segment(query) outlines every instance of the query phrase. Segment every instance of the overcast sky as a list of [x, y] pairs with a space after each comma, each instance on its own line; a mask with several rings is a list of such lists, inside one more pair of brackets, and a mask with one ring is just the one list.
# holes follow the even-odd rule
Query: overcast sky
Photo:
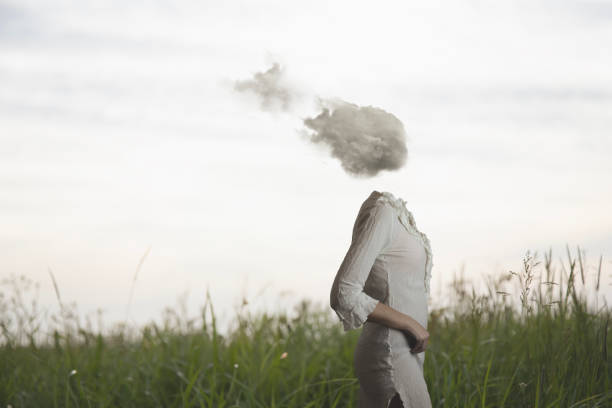
[[[441, 300], [440, 290], [463, 265], [468, 276], [519, 270], [524, 252], [552, 248], [555, 258], [565, 257], [565, 245], [582, 246], [593, 269], [603, 254], [605, 289], [611, 300], [612, 240], [612, 70], [612, 1], [408, 1], [404, 2], [294, 1], [84, 1], [0, 0], [0, 275], [23, 274], [41, 283], [40, 303], [53, 309], [57, 307], [48, 267], [56, 276], [63, 300], [76, 302], [83, 315], [102, 307], [108, 322], [125, 318], [131, 282], [140, 258], [151, 247], [139, 273], [129, 316], [133, 322], [160, 318], [162, 309], [188, 293], [189, 313], [196, 315], [208, 285], [218, 312], [230, 316], [243, 295], [263, 308], [305, 297], [327, 303], [332, 280], [350, 244], [351, 229], [360, 204], [373, 190], [388, 191], [406, 200], [420, 230], [428, 234], [433, 252], [432, 300]], [[321, 112], [315, 98], [339, 98], [355, 105], [379, 107], [402, 121], [407, 137], [407, 161], [401, 168], [366, 177], [351, 176], [325, 146], [303, 139], [304, 120]], [[276, 62], [283, 66], [283, 76], [294, 97], [289, 109], [265, 109], [255, 94], [235, 91], [233, 84], [267, 70]]]

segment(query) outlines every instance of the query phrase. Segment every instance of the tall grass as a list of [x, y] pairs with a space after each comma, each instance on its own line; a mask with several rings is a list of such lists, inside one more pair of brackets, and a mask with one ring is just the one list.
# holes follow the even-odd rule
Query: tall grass
[[[42, 337], [40, 327], [44, 317], [34, 301], [27, 303], [24, 296], [33, 284], [24, 277], [3, 280], [9, 291], [0, 293], [0, 327], [2, 331], [0, 354], [0, 407], [355, 407], [357, 386], [352, 367], [353, 351], [360, 331], [344, 332], [328, 306], [302, 301], [293, 311], [251, 314], [245, 307], [236, 313], [234, 323], [226, 333], [220, 334], [209, 292], [199, 319], [188, 319], [168, 308], [161, 324], [152, 323], [139, 328], [123, 325], [103, 334], [83, 325], [62, 301], [56, 286], [56, 294], [61, 306], [61, 316], [51, 316], [58, 326]], [[550, 252], [545, 255], [544, 265], [528, 251], [524, 258], [522, 270], [488, 278], [486, 292], [480, 293], [468, 282], [458, 278], [451, 284], [452, 304], [431, 310], [428, 326], [431, 336], [425, 362], [425, 377], [435, 407], [612, 407], [612, 360], [608, 354], [610, 307], [589, 307], [585, 293], [590, 286], [596, 295], [600, 288], [601, 258], [596, 276], [590, 277], [579, 250], [576, 258], [567, 249], [568, 260], [555, 269]]]

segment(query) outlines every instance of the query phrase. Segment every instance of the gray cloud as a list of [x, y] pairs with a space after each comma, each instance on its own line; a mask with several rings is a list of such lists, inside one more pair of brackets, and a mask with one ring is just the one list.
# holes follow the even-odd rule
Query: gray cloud
[[381, 109], [371, 106], [360, 107], [354, 104], [336, 98], [327, 100], [319, 100], [322, 110], [320, 114], [312, 118], [307, 118], [303, 120], [304, 125], [314, 133], [303, 132], [304, 136], [314, 143], [319, 143], [331, 147], [331, 155], [340, 160], [342, 168], [348, 173], [356, 177], [373, 177], [383, 170], [396, 170], [402, 167], [407, 160], [406, 135], [403, 124], [396, 116]]
[[[574, 19], [578, 17], [589, 23], [609, 23], [612, 18], [612, 4], [608, 1], [597, 0], [581, 1], [570, 0], [561, 2], [555, 1], [549, 1], [550, 5], [561, 9], [565, 11]], [[545, 8], [548, 5], [544, 5]]]
[[264, 72], [259, 72], [255, 73], [253, 79], [241, 80], [235, 81], [234, 90], [241, 92], [251, 92], [260, 97], [261, 109], [269, 111], [274, 110], [280, 107], [283, 110], [288, 111], [297, 94], [285, 84], [283, 80], [284, 72], [278, 63], [274, 63], [273, 66]]

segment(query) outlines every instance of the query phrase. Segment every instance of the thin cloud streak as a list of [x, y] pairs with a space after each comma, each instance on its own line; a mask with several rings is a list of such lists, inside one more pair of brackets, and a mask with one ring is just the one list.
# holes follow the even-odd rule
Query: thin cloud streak
[[242, 80], [235, 81], [234, 89], [239, 92], [254, 93], [260, 100], [260, 105], [262, 110], [267, 111], [272, 111], [279, 108], [284, 111], [288, 111], [297, 96], [296, 92], [288, 87], [284, 82], [284, 72], [279, 63], [275, 62], [271, 68], [264, 72], [259, 72], [255, 73], [252, 79]]

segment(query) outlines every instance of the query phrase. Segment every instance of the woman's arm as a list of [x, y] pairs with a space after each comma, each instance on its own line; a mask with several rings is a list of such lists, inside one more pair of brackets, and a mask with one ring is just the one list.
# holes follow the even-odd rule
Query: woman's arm
[[414, 344], [411, 344], [411, 352], [414, 353], [424, 352], [428, 345], [429, 333], [420, 323], [411, 317], [390, 307], [380, 301], [368, 316], [367, 320], [371, 321], [406, 332], [414, 337]]
[[353, 237], [351, 244], [338, 270], [330, 292], [330, 306], [336, 313], [343, 323], [345, 331], [356, 329], [362, 325], [377, 305], [378, 300], [367, 294], [364, 290], [364, 286], [375, 261], [380, 253], [389, 243], [392, 235], [392, 227], [395, 214], [393, 209], [387, 205], [379, 203], [370, 208], [362, 208], [354, 224]]

